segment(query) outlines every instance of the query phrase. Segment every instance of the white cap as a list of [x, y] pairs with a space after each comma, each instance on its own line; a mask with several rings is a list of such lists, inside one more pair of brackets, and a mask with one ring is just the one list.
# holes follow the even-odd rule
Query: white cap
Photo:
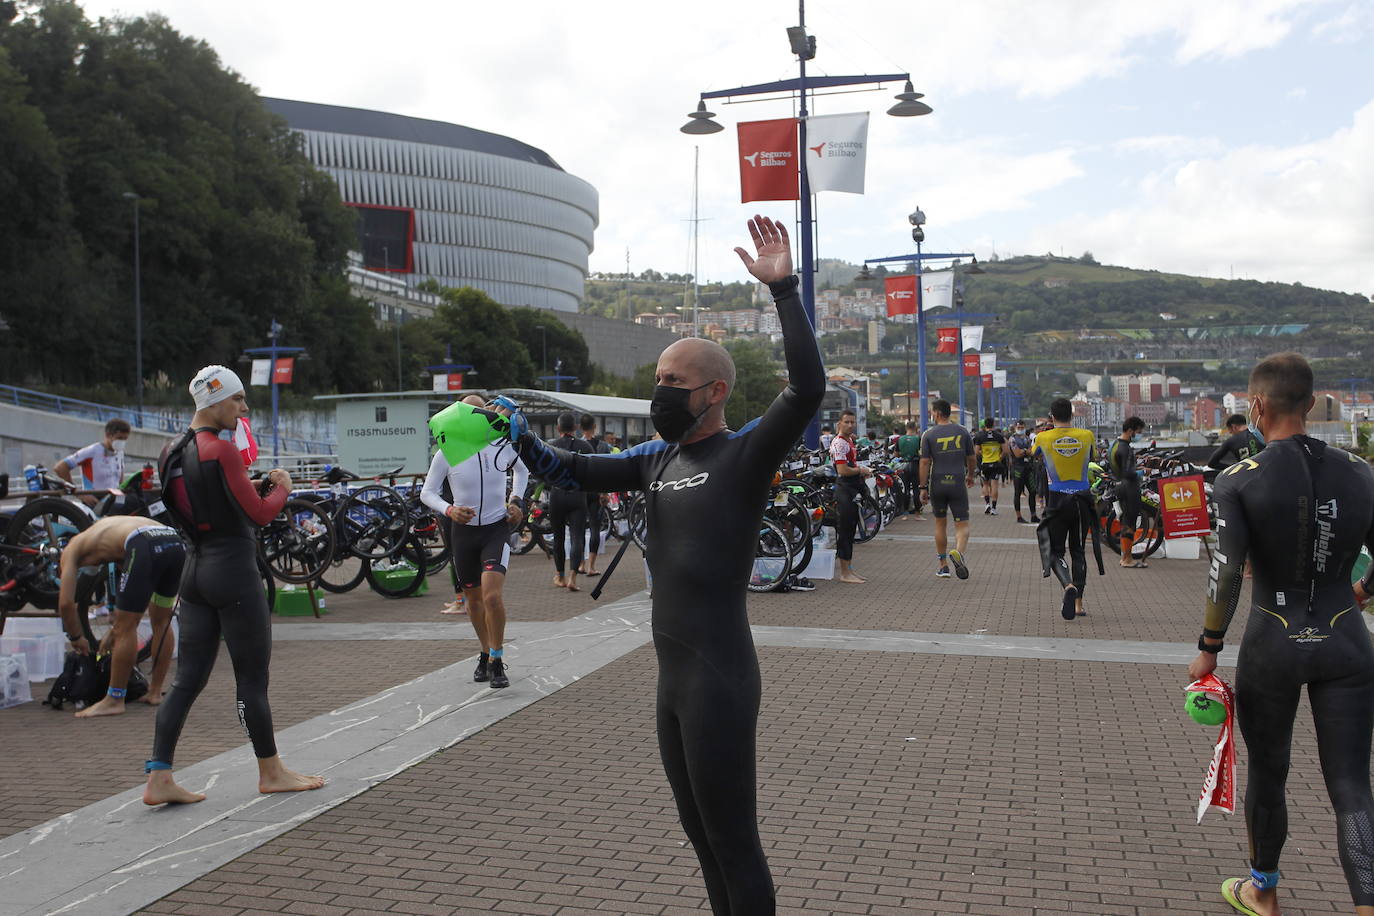
[[235, 372], [228, 368], [220, 365], [210, 365], [199, 371], [190, 384], [189, 388], [197, 410], [207, 408], [244, 390], [244, 386]]

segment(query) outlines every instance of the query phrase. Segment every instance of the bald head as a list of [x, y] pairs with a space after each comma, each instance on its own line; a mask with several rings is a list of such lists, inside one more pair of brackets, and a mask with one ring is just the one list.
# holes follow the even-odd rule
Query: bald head
[[677, 387], [694, 388], [719, 379], [726, 383], [726, 399], [733, 390], [736, 376], [734, 363], [728, 351], [716, 342], [699, 338], [684, 338], [672, 344], [663, 351], [658, 361], [656, 377], [659, 384]]
[[486, 401], [478, 395], [473, 394], [464, 397], [462, 400], [463, 403], [476, 407], [485, 407]]

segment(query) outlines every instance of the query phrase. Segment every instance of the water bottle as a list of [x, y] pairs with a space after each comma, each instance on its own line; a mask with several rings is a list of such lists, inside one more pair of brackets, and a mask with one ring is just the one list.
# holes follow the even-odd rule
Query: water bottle
[[30, 464], [24, 467], [23, 471], [28, 490], [33, 491], [38, 491], [42, 489], [37, 468], [34, 465]]

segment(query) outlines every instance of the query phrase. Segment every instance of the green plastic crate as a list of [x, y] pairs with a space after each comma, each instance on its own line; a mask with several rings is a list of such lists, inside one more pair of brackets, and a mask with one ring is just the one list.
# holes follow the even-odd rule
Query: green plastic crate
[[[310, 601], [310, 592], [307, 588], [288, 585], [279, 585], [276, 590], [273, 612], [281, 616], [315, 616]], [[328, 613], [325, 604], [325, 592], [317, 589], [314, 593], [318, 602], [318, 610], [321, 615]]]

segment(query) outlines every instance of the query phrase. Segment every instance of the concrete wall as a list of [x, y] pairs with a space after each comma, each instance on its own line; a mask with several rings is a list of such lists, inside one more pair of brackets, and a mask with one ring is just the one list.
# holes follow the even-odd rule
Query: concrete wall
[[[104, 433], [104, 422], [61, 415], [0, 403], [0, 470], [11, 474], [11, 488], [23, 487], [22, 470], [26, 464], [42, 465], [51, 469], [63, 458], [81, 447], [102, 440]], [[126, 453], [125, 467], [131, 472], [145, 461], [155, 462], [168, 436], [135, 430], [130, 438]]]
[[[659, 354], [669, 345], [679, 339], [675, 333], [658, 328], [648, 327], [617, 319], [611, 319], [587, 314], [556, 311], [553, 315], [561, 322], [582, 334], [588, 346], [590, 360], [611, 373], [623, 377], [630, 377], [639, 366], [656, 362]], [[533, 358], [538, 362], [539, 353], [532, 353]]]

